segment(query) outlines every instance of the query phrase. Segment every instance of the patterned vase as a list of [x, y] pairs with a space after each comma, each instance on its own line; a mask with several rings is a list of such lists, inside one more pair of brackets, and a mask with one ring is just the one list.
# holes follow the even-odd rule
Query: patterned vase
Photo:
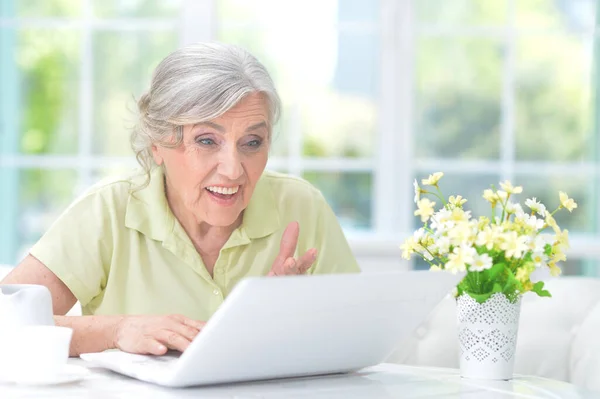
[[481, 304], [468, 295], [464, 294], [457, 298], [458, 334], [460, 349], [460, 368], [461, 376], [465, 378], [499, 380], [507, 380], [512, 378], [514, 365], [521, 302], [520, 297], [515, 303], [511, 303], [503, 293], [496, 293], [485, 302]]

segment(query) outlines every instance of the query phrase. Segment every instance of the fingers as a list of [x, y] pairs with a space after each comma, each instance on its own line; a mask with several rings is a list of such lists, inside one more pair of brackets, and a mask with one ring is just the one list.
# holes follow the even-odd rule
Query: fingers
[[313, 248], [307, 251], [302, 257], [297, 260], [292, 257], [286, 259], [281, 266], [277, 265], [273, 267], [271, 271], [268, 275], [270, 276], [293, 275], [298, 275], [305, 274], [307, 270], [311, 267], [316, 259], [317, 250]]
[[280, 244], [280, 249], [279, 253], [275, 259], [274, 264], [274, 268], [278, 266], [282, 266], [285, 261], [289, 258], [293, 257], [295, 253], [299, 235], [299, 224], [296, 222], [290, 222], [287, 226], [282, 236]]
[[182, 315], [170, 315], [166, 316], [129, 316], [123, 319], [115, 339], [115, 347], [126, 352], [157, 355], [162, 355], [166, 353], [168, 349], [177, 350], [181, 352], [185, 351], [190, 344], [204, 326], [205, 322], [190, 319]]
[[160, 330], [156, 332], [154, 336], [156, 340], [164, 345], [168, 348], [182, 352], [184, 352], [190, 344], [191, 340], [179, 333], [171, 330]]
[[160, 355], [164, 355], [167, 351], [167, 347], [155, 339], [148, 337], [149, 338], [144, 338], [138, 341], [138, 345], [134, 352], [139, 354]]
[[[180, 350], [179, 345], [185, 345], [185, 348], [195, 338], [205, 323], [190, 319], [181, 315], [171, 315], [169, 318], [169, 322], [165, 324], [165, 330], [169, 330], [169, 332], [176, 334], [172, 336], [169, 334], [170, 340], [164, 343], [170, 348]], [[176, 335], [185, 338], [185, 342], [174, 336]]]
[[206, 322], [202, 321], [200, 321], [188, 318], [182, 315], [171, 315], [170, 317], [178, 321], [187, 326], [194, 328], [199, 331], [203, 329], [206, 324]]
[[306, 273], [309, 268], [313, 265], [316, 259], [317, 255], [317, 249], [313, 248], [307, 251], [296, 263], [297, 263], [298, 273], [302, 274]]

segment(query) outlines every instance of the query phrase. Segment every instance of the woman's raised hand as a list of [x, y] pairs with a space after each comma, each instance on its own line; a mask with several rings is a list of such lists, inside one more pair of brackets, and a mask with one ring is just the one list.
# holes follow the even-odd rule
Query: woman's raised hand
[[316, 259], [317, 251], [314, 247], [310, 249], [297, 259], [294, 256], [299, 236], [299, 224], [296, 222], [289, 223], [284, 232], [281, 240], [279, 253], [275, 259], [268, 276], [293, 275], [298, 275], [305, 274], [307, 270], [311, 267]]

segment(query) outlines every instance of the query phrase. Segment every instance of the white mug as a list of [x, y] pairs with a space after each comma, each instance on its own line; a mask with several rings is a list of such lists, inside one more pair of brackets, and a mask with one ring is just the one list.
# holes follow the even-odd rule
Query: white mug
[[41, 379], [48, 379], [59, 374], [67, 363], [69, 355], [69, 349], [73, 333], [72, 329], [67, 327], [37, 325], [39, 326], [24, 326], [0, 331], [0, 350], [3, 354], [0, 358], [0, 380], [9, 382], [28, 381], [33, 381]]

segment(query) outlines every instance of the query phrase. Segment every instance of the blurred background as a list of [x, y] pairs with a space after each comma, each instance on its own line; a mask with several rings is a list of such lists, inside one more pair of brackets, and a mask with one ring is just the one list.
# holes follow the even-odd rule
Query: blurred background
[[321, 189], [339, 218], [363, 269], [374, 270], [424, 267], [418, 261], [401, 261], [399, 245], [419, 223], [414, 214], [412, 181], [435, 171], [444, 171], [443, 192], [466, 196], [474, 213], [488, 213], [481, 191], [505, 178], [525, 187], [521, 200], [534, 196], [553, 209], [558, 203], [558, 190], [564, 190], [580, 204], [575, 213], [560, 212], [557, 222], [570, 230], [572, 247], [563, 266], [565, 274], [599, 275], [600, 146], [598, 139], [596, 59], [599, 48], [596, 32], [596, 0], [63, 0], [0, 0], [0, 263], [16, 263], [79, 192], [105, 176], [129, 171], [135, 164], [128, 142], [136, 99], [148, 86], [152, 70], [162, 58], [182, 44], [215, 39], [244, 46], [259, 58], [272, 73], [284, 103], [283, 117], [276, 128], [269, 168], [302, 176]]

